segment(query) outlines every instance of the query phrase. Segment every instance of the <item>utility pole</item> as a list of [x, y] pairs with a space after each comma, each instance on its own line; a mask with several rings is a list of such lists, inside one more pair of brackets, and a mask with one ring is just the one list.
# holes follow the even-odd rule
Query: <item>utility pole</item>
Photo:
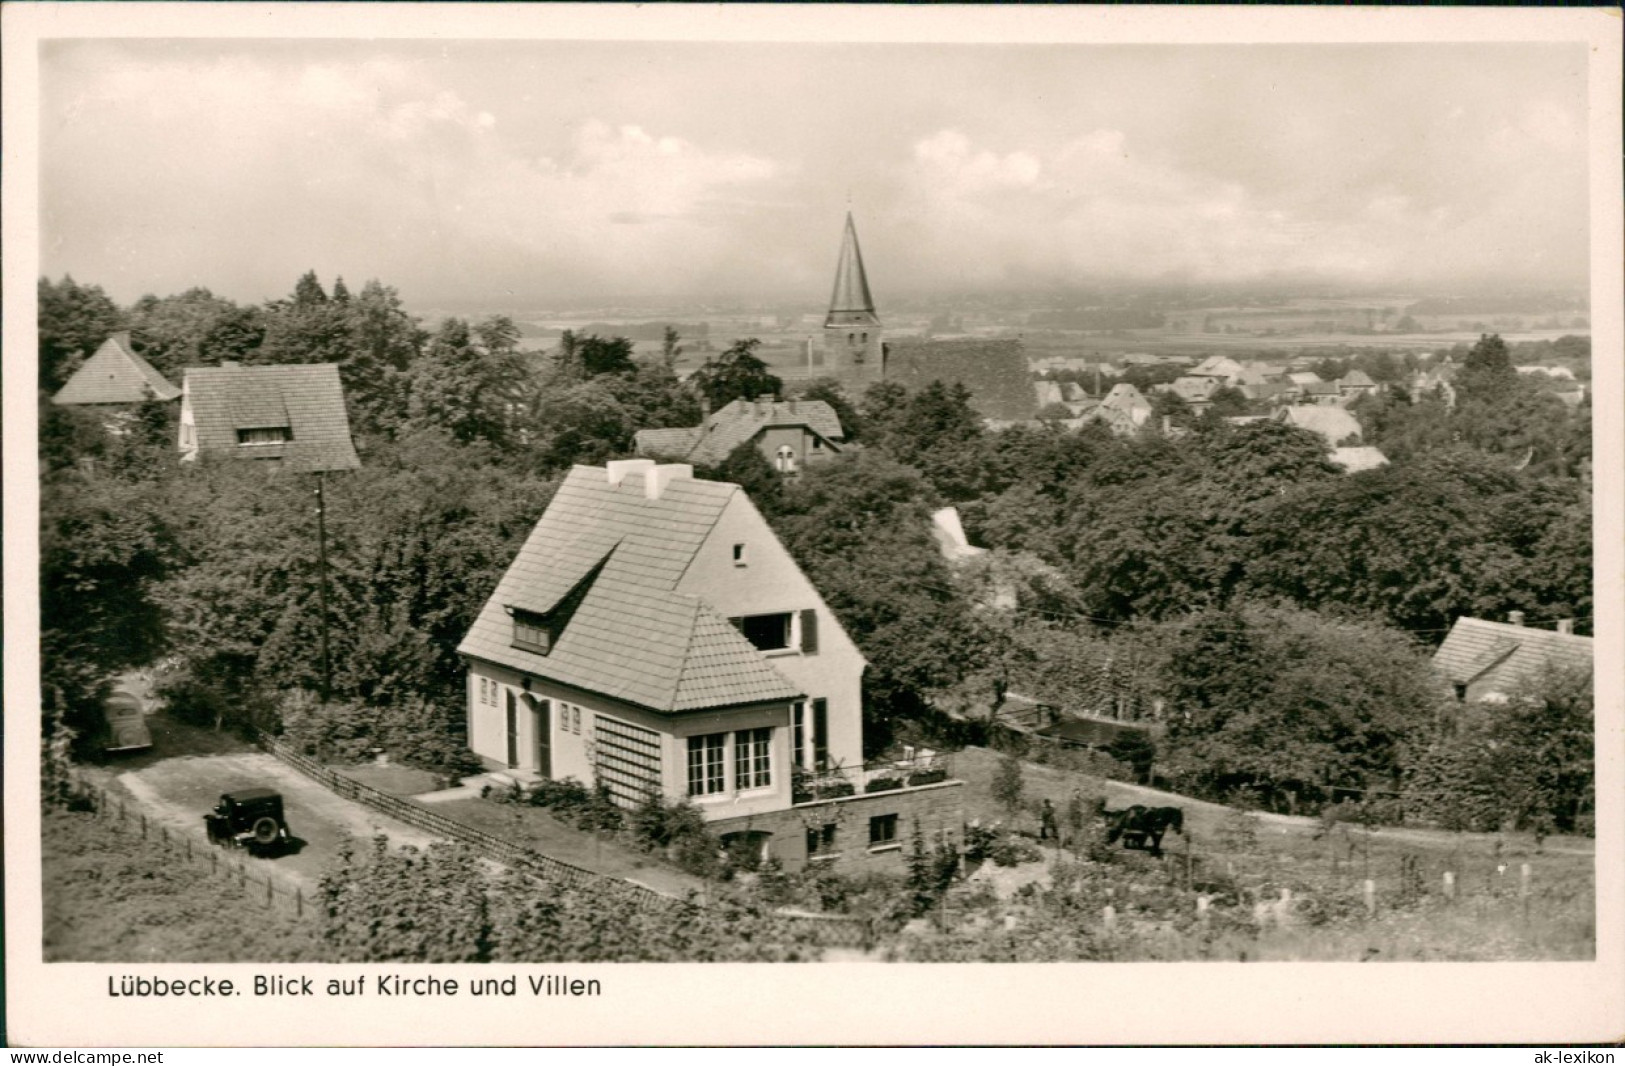
[[325, 528], [325, 499], [324, 492], [325, 472], [317, 471], [317, 496], [320, 628], [322, 677], [321, 698], [324, 709], [330, 697], [331, 675], [329, 642], [328, 579]]

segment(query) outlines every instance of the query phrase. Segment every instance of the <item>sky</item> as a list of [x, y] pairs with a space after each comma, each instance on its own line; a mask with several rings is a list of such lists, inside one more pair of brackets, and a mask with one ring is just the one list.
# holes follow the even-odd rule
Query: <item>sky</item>
[[1585, 48], [1573, 44], [1139, 45], [954, 45], [488, 41], [159, 40], [55, 40], [41, 46], [41, 273], [101, 285], [120, 303], [200, 285], [245, 303], [288, 294], [301, 273], [394, 285], [411, 304], [477, 301], [536, 307], [629, 299], [826, 301], [846, 210], [853, 211], [876, 297], [1110, 283], [1325, 281], [1359, 286], [1564, 288], [1585, 284], [1588, 256]]

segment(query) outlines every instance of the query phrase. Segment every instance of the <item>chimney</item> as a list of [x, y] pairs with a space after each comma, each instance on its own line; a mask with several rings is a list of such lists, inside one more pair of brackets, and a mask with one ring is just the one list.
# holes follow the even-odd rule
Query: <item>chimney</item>
[[766, 415], [770, 413], [772, 405], [776, 400], [775, 394], [771, 393], [757, 395], [756, 401], [756, 411], [758, 415]]
[[1573, 635], [1574, 619], [1570, 618], [1557, 620], [1556, 627], [1556, 632], [1563, 634]]
[[645, 458], [609, 461], [606, 465], [607, 483], [612, 486], [618, 486], [628, 474], [638, 473], [646, 476], [657, 466], [653, 459]]
[[644, 494], [647, 499], [656, 500], [661, 498], [666, 488], [672, 481], [693, 479], [693, 467], [689, 464], [660, 464], [645, 473], [644, 484]]
[[788, 402], [788, 409], [791, 414], [797, 413], [797, 401], [795, 398], [791, 398]]
[[1525, 617], [1524, 612], [1520, 610], [1509, 611], [1508, 618], [1508, 622], [1512, 625], [1521, 627], [1524, 625]]

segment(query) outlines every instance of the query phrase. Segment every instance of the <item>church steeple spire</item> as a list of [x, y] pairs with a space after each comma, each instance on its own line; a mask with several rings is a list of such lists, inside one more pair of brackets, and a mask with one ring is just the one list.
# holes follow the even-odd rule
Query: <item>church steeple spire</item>
[[868, 284], [852, 214], [847, 211], [844, 235], [837, 267], [830, 307], [825, 322], [825, 328], [853, 326], [879, 327], [880, 323]]

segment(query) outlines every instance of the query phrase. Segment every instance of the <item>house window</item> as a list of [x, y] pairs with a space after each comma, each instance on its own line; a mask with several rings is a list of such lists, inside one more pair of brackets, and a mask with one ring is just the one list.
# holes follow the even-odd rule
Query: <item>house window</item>
[[870, 847], [894, 843], [897, 841], [898, 814], [888, 814], [869, 818]]
[[783, 474], [796, 473], [797, 465], [794, 449], [787, 445], [782, 445], [777, 450], [774, 464], [776, 470]]
[[481, 676], [479, 680], [479, 703], [486, 704], [490, 702], [489, 691], [489, 680]]
[[743, 566], [747, 565], [746, 554], [746, 547], [744, 543], [735, 543], [732, 547], [732, 559], [735, 566]]
[[1465, 702], [1467, 694], [1467, 685], [1463, 683], [1458, 683], [1453, 685], [1454, 694], [1457, 701]]
[[512, 614], [513, 622], [513, 634], [512, 643], [514, 647], [546, 655], [550, 652], [551, 634], [543, 617], [529, 612], [514, 610]]
[[809, 826], [806, 830], [806, 849], [809, 857], [834, 854], [836, 850], [837, 823], [827, 823], [820, 826]]
[[813, 437], [811, 440], [811, 450], [815, 452], [821, 452], [824, 446], [821, 438]]
[[737, 731], [734, 735], [735, 753], [735, 786], [738, 791], [771, 787], [771, 728], [759, 728], [752, 730]]
[[827, 699], [817, 698], [812, 701], [813, 719], [813, 734], [814, 766], [817, 771], [825, 771], [829, 765], [828, 722]]
[[725, 791], [725, 752], [727, 733], [690, 737], [688, 741], [688, 795], [693, 796], [703, 796], [717, 794]]
[[237, 429], [237, 433], [239, 445], [258, 445], [284, 443], [291, 439], [291, 430], [287, 427], [269, 427], [263, 428]]
[[788, 649], [791, 645], [792, 614], [784, 613], [743, 617], [737, 622], [742, 633], [757, 649], [765, 651]]
[[581, 708], [578, 706], [571, 706], [571, 713], [572, 721], [571, 730], [574, 734], [580, 735], [581, 731]]

